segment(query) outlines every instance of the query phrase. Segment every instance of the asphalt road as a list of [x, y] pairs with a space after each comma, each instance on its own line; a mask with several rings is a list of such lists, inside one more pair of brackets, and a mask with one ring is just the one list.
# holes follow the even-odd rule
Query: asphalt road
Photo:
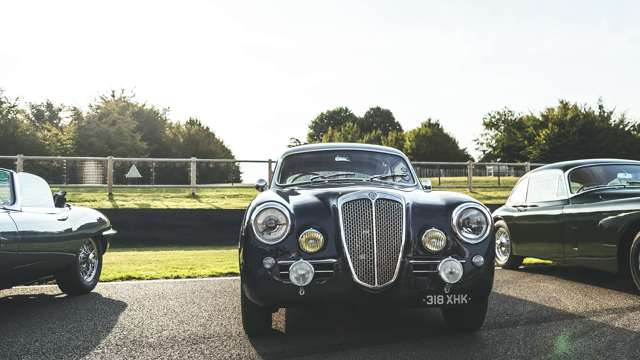
[[446, 331], [438, 310], [385, 309], [381, 310], [345, 309], [326, 312], [300, 310], [289, 313], [285, 320], [284, 310], [274, 315], [275, 329], [271, 336], [257, 340], [247, 340], [240, 327], [239, 279], [221, 279], [131, 282], [101, 284], [93, 294], [69, 299], [50, 286], [23, 287], [0, 292], [0, 359], [88, 358], [93, 359], [145, 359], [258, 358], [275, 359], [301, 357], [315, 358], [472, 359], [616, 358], [640, 359], [640, 298], [625, 281], [596, 272], [538, 267], [517, 271], [498, 270], [487, 322], [479, 333], [460, 336]]

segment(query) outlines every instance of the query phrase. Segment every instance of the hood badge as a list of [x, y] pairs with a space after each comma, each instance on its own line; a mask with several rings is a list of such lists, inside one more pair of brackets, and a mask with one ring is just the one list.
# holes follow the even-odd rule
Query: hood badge
[[377, 197], [378, 196], [377, 193], [373, 192], [369, 192], [369, 194], [368, 195], [371, 200], [375, 200]]

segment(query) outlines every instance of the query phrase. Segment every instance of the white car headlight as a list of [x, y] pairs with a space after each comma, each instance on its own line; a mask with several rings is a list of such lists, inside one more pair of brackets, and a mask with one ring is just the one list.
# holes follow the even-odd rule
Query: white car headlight
[[453, 211], [452, 220], [452, 226], [457, 235], [463, 240], [469, 243], [475, 244], [484, 240], [490, 234], [492, 223], [491, 216], [485, 207], [476, 203], [465, 203], [460, 205]]
[[288, 209], [286, 209], [283, 205], [276, 203], [266, 203], [257, 207], [254, 211], [251, 220], [253, 230], [257, 238], [262, 242], [268, 244], [275, 244], [283, 240], [288, 234], [291, 228], [291, 220]]

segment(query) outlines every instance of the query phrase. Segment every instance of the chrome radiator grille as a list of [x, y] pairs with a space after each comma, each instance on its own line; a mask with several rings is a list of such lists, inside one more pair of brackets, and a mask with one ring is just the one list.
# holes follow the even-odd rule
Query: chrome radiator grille
[[394, 281], [397, 273], [404, 240], [404, 209], [402, 201], [386, 194], [364, 192], [347, 195], [341, 202], [340, 211], [343, 240], [354, 278], [357, 282], [369, 287], [381, 287]]

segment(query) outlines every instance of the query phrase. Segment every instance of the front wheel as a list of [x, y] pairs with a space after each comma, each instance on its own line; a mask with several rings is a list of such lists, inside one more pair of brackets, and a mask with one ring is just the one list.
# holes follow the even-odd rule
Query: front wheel
[[243, 328], [248, 337], [254, 337], [263, 336], [269, 333], [272, 328], [272, 312], [267, 308], [259, 306], [253, 302], [245, 295], [243, 290], [241, 290], [241, 311]]
[[631, 246], [629, 254], [629, 264], [630, 268], [629, 268], [632, 280], [636, 288], [636, 290], [640, 292], [640, 231], [634, 239]]
[[496, 265], [506, 269], [517, 269], [522, 264], [524, 257], [518, 256], [512, 254], [512, 243], [509, 230], [505, 222], [503, 221], [498, 221], [495, 225], [496, 230], [495, 235], [495, 251], [496, 255], [495, 258]]
[[488, 307], [488, 296], [471, 304], [462, 305], [457, 307], [450, 307], [442, 308], [441, 310], [445, 323], [448, 328], [458, 332], [474, 332], [480, 329], [484, 323]]
[[69, 267], [56, 275], [56, 281], [60, 290], [66, 294], [71, 296], [87, 294], [95, 288], [100, 278], [102, 266], [102, 252], [96, 240], [90, 238], [83, 241], [73, 264]]

